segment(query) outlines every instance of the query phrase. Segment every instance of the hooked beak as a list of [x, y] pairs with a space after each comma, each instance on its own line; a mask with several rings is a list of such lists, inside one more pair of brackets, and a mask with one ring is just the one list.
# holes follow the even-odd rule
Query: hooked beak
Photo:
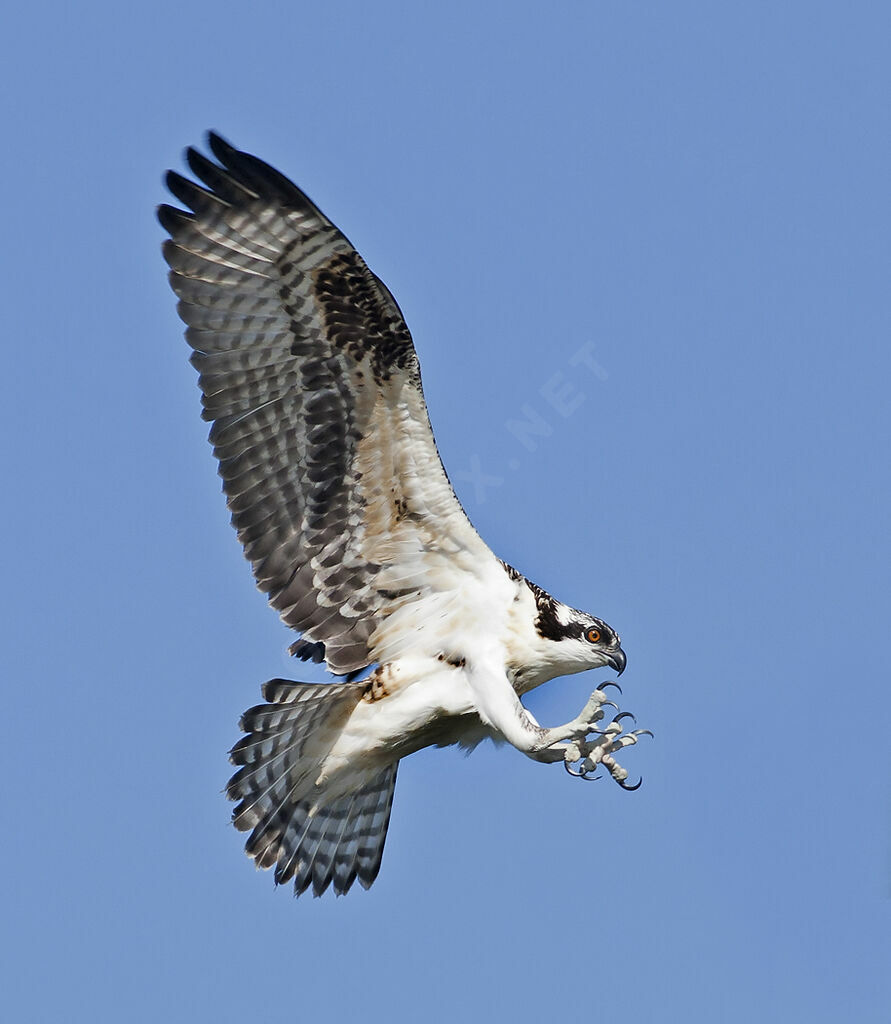
[[618, 648], [615, 653], [609, 656], [607, 660], [609, 664], [616, 672], [620, 676], [624, 672], [627, 662], [626, 656], [622, 649]]

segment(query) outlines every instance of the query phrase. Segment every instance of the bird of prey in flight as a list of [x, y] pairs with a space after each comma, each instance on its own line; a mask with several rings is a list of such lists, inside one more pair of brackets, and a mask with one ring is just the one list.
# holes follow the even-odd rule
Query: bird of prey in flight
[[442, 466], [429, 422], [415, 349], [397, 302], [340, 231], [299, 189], [275, 169], [210, 133], [213, 161], [190, 147], [186, 162], [200, 184], [169, 171], [166, 185], [186, 210], [162, 205], [157, 215], [169, 235], [163, 249], [203, 396], [203, 408], [234, 526], [260, 589], [299, 638], [289, 650], [300, 659], [324, 662], [339, 682], [315, 684], [274, 679], [263, 686], [263, 703], [245, 712], [240, 725], [246, 734], [230, 752], [237, 771], [228, 784], [236, 829], [250, 832], [245, 850], [261, 868], [274, 867], [277, 884], [292, 880], [296, 893], [347, 892], [356, 879], [367, 889], [379, 871], [400, 758], [431, 745], [473, 747], [486, 737], [506, 741], [537, 762], [563, 763], [572, 774], [590, 778], [600, 765], [622, 786], [633, 789], [613, 755], [643, 731], [624, 732], [621, 713], [605, 724], [607, 693], [598, 688], [572, 722], [543, 728], [520, 702], [525, 693], [554, 677], [607, 666], [621, 674], [627, 661], [618, 634], [604, 620], [561, 603], [492, 553], [466, 517]]

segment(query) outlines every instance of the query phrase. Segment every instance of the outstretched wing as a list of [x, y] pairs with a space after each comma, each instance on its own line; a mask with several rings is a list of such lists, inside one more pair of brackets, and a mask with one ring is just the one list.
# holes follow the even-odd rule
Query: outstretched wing
[[214, 422], [210, 434], [233, 521], [258, 584], [286, 623], [303, 634], [302, 651], [323, 656], [333, 673], [348, 673], [381, 659], [375, 632], [396, 609], [434, 592], [453, 593], [495, 560], [462, 511], [443, 469], [429, 424], [414, 345], [395, 300], [343, 235], [298, 188], [271, 167], [211, 134], [208, 143], [219, 165], [190, 148], [186, 159], [202, 186], [170, 171], [168, 188], [192, 212], [161, 206], [158, 218], [171, 236], [163, 247], [203, 395], [204, 417]]

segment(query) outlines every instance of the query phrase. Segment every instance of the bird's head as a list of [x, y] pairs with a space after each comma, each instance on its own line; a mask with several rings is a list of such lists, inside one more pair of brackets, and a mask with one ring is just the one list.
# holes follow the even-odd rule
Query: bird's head
[[619, 675], [625, 670], [627, 660], [618, 635], [606, 622], [587, 613], [572, 609], [562, 642], [568, 646], [565, 653], [569, 654], [569, 647], [573, 648], [573, 658], [583, 663], [586, 668], [610, 667]]
[[608, 666], [619, 675], [625, 670], [627, 660], [617, 632], [601, 619], [552, 599], [539, 602], [535, 627], [544, 642], [549, 661], [556, 674], [568, 674]]

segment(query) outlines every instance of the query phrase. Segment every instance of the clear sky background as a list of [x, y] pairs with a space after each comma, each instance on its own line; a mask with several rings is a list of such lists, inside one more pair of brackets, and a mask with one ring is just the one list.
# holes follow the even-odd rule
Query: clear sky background
[[[825, 2], [468, 4], [214, 3], [23, 4], [0, 32], [3, 120], [3, 604], [0, 620], [4, 720], [0, 1004], [8, 1021], [535, 1020], [884, 1022], [891, 1018], [891, 703], [888, 666], [889, 186], [891, 174], [887, 3]], [[471, 517], [493, 549], [562, 599], [604, 617], [620, 631], [629, 659], [622, 700], [656, 736], [624, 757], [644, 787], [628, 795], [606, 780], [589, 786], [507, 749], [424, 751], [402, 765], [382, 873], [371, 891], [295, 901], [245, 858], [222, 792], [239, 717], [268, 677], [320, 678], [285, 655], [290, 636], [254, 589], [225, 511], [153, 219], [164, 171], [211, 126], [292, 176], [343, 229], [398, 298], [414, 334], [441, 453]], [[601, 674], [554, 681], [528, 700], [546, 725], [573, 717]], [[510, 424], [534, 414], [543, 432], [525, 447]], [[559, 410], [547, 397], [572, 386]]]

